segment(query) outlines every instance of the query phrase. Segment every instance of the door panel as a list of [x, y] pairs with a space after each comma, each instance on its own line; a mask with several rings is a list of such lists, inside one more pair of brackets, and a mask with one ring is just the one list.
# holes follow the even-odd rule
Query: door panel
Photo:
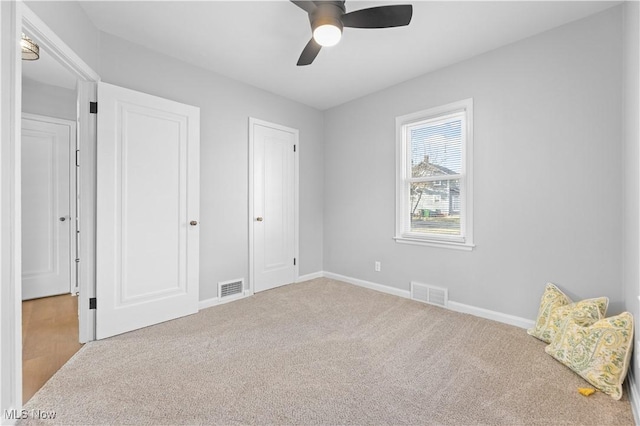
[[72, 220], [70, 213], [70, 160], [72, 141], [75, 136], [75, 123], [35, 116], [22, 119], [22, 263], [22, 300], [51, 296], [70, 292], [71, 284], [71, 267], [70, 244]]
[[[124, 163], [121, 184], [124, 189], [122, 210], [122, 225], [123, 271], [120, 301], [124, 303], [160, 296], [173, 292], [182, 292], [186, 284], [184, 259], [185, 247], [180, 243], [186, 240], [186, 228], [175, 225], [186, 221], [184, 200], [180, 195], [180, 183], [186, 181], [179, 175], [185, 171], [179, 161], [186, 136], [186, 116], [177, 121], [169, 120], [164, 117], [147, 114], [133, 106], [124, 106], [121, 112], [126, 139], [137, 143], [126, 143], [122, 146]], [[149, 152], [154, 152], [153, 161], [149, 161]], [[161, 269], [155, 265], [164, 265]]]
[[199, 207], [199, 109], [194, 107], [100, 82], [98, 89], [97, 212], [97, 282], [96, 337], [100, 339], [197, 312], [199, 287], [198, 268], [199, 244], [199, 225], [189, 225], [190, 221], [198, 221]]
[[264, 163], [265, 171], [263, 179], [264, 203], [264, 217], [269, 218], [258, 225], [264, 227], [264, 263], [263, 267], [265, 271], [271, 271], [282, 268], [286, 268], [292, 265], [292, 236], [289, 224], [293, 221], [291, 204], [288, 198], [292, 181], [292, 167], [287, 167], [287, 163], [292, 164], [292, 144], [288, 137], [276, 138], [265, 135], [263, 139], [264, 147]]
[[253, 167], [253, 218], [252, 222], [253, 248], [254, 291], [258, 292], [294, 282], [296, 271], [294, 260], [296, 251], [295, 244], [295, 231], [296, 227], [295, 206], [296, 199], [295, 186], [295, 147], [297, 140], [297, 131], [263, 122], [252, 121]]

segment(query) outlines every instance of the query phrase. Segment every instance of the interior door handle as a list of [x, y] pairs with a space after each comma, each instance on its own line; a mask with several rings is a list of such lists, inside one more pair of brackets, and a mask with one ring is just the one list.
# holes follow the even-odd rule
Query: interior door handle
[[60, 216], [59, 221], [63, 222], [67, 219], [66, 218], [65, 216], [62, 217], [61, 218]]
[[195, 226], [199, 223], [197, 221], [193, 220], [194, 221], [190, 221], [190, 224], [191, 226]]
[[263, 221], [263, 218], [262, 217], [258, 217], [257, 216], [256, 221], [261, 222]]

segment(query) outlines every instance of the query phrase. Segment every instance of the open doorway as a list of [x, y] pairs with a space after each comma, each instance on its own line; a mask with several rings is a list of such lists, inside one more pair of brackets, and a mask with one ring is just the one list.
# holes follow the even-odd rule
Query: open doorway
[[[22, 32], [32, 35], [35, 42], [48, 51], [66, 69], [76, 76], [77, 83], [78, 105], [89, 106], [90, 102], [96, 102], [98, 75], [23, 2], [0, 2], [0, 42], [5, 60], [0, 63], [0, 77], [3, 93], [0, 109], [0, 118], [3, 140], [0, 158], [0, 167], [2, 171], [2, 202], [0, 206], [2, 245], [0, 252], [0, 272], [3, 282], [0, 300], [1, 310], [0, 345], [2, 360], [0, 372], [0, 403], [3, 409], [22, 408], [22, 346], [22, 230], [21, 173], [22, 61], [19, 49]], [[78, 248], [80, 261], [78, 273], [79, 341], [86, 342], [95, 339], [95, 310], [91, 310], [92, 300], [95, 296], [95, 250], [96, 120], [88, 108], [77, 107], [77, 134], [80, 148], [79, 195], [80, 226], [82, 234]]]
[[22, 63], [21, 169], [22, 235], [22, 402], [28, 401], [60, 367], [66, 363], [82, 346], [79, 342], [79, 331], [77, 266], [79, 237], [77, 200], [78, 196], [76, 157], [77, 147], [76, 123], [77, 117], [77, 78], [54, 58], [47, 49], [38, 45], [34, 36], [23, 31], [23, 42], [30, 49], [37, 49], [36, 53], [29, 51]]

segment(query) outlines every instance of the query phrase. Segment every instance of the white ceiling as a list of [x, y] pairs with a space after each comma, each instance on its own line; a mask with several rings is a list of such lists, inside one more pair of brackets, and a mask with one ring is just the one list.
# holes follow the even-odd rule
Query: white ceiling
[[397, 3], [410, 3], [414, 5], [413, 20], [408, 27], [370, 30], [346, 28], [339, 45], [322, 50], [312, 65], [296, 67], [297, 58], [311, 36], [307, 14], [287, 0], [274, 1], [117, 1], [113, 2], [91, 1], [81, 2], [82, 7], [98, 29], [184, 61], [314, 107], [323, 110], [544, 31], [598, 12], [621, 3], [612, 1], [509, 1], [481, 2], [393, 0], [383, 1], [346, 1], [347, 12], [373, 6]]

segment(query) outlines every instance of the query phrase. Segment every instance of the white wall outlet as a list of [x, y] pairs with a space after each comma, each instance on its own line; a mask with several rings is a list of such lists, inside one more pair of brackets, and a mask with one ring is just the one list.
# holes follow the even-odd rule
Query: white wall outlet
[[376, 260], [374, 267], [374, 268], [376, 272], [380, 272], [381, 270], [381, 262], [377, 261]]

